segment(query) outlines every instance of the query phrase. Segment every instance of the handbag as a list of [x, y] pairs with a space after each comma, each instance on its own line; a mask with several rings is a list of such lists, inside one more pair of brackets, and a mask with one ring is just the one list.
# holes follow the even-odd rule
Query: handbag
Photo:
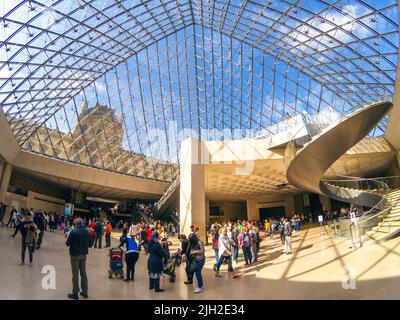
[[196, 272], [198, 268], [195, 260], [193, 259], [190, 264], [189, 269], [190, 273], [192, 273]]

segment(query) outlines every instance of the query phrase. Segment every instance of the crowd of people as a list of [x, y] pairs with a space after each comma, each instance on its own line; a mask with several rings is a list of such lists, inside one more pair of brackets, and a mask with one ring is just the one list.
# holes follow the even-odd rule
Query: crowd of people
[[[124, 249], [124, 262], [126, 266], [124, 281], [130, 282], [135, 280], [135, 266], [140, 259], [142, 252], [147, 258], [147, 267], [149, 283], [149, 289], [159, 293], [165, 290], [160, 287], [160, 279], [165, 276], [174, 277], [175, 268], [170, 268], [173, 259], [184, 263], [186, 275], [185, 284], [192, 285], [196, 279], [197, 286], [192, 292], [199, 293], [204, 290], [204, 282], [202, 273], [206, 260], [204, 240], [208, 244], [208, 234], [211, 238], [211, 244], [214, 254], [213, 266], [215, 277], [222, 277], [221, 270], [226, 264], [229, 276], [234, 280], [240, 275], [237, 271], [237, 265], [240, 259], [246, 267], [257, 263], [261, 242], [265, 239], [273, 239], [275, 234], [279, 232], [283, 246], [283, 253], [292, 254], [291, 238], [293, 233], [299, 231], [305, 218], [300, 215], [296, 214], [291, 218], [270, 218], [264, 221], [228, 221], [221, 223], [215, 223], [208, 225], [206, 239], [201, 239], [199, 228], [192, 225], [188, 234], [179, 233], [179, 226], [172, 223], [162, 223], [158, 221], [150, 224], [143, 221], [134, 224], [120, 222], [116, 227], [122, 234], [119, 240], [118, 248]], [[83, 297], [88, 297], [88, 281], [86, 271], [86, 259], [90, 247], [102, 249], [103, 243], [103, 237], [105, 237], [105, 248], [111, 248], [111, 234], [114, 226], [106, 219], [90, 219], [66, 216], [43, 212], [42, 210], [22, 209], [18, 211], [13, 208], [9, 226], [15, 228], [14, 237], [19, 231], [22, 235], [21, 258], [21, 264], [25, 264], [25, 255], [28, 250], [30, 263], [32, 267], [34, 250], [40, 249], [44, 233], [48, 227], [51, 232], [59, 229], [66, 238], [66, 244], [69, 248], [72, 274], [73, 291], [67, 296], [72, 299], [79, 299], [79, 295]], [[180, 240], [180, 248], [175, 252], [170, 252], [172, 243], [171, 238], [176, 237]]]
[[149, 216], [152, 220], [154, 217], [153, 215], [156, 204], [156, 202], [153, 203], [146, 204], [142, 203], [137, 203], [137, 208], [138, 212], [141, 212], [147, 216]]

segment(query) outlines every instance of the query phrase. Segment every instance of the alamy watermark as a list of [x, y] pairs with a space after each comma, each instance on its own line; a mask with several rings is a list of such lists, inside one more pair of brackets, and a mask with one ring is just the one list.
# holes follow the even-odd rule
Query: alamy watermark
[[41, 273], [44, 274], [44, 275], [41, 282], [42, 288], [45, 290], [50, 290], [48, 289], [55, 290], [56, 288], [56, 271], [54, 266], [50, 265], [46, 265], [42, 267]]
[[341, 283], [344, 290], [355, 290], [356, 288], [356, 274], [355, 270], [351, 267], [347, 266], [344, 267], [345, 275], [343, 278]]

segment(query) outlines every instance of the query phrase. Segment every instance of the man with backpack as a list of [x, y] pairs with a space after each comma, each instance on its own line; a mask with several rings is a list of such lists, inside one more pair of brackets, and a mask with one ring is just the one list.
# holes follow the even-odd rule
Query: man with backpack
[[97, 243], [100, 250], [102, 247], [102, 243], [103, 227], [104, 229], [103, 223], [99, 220], [97, 220], [95, 225], [94, 228], [95, 233], [94, 244], [94, 248], [97, 248]]
[[284, 253], [287, 254], [291, 254], [292, 252], [291, 238], [292, 232], [292, 227], [291, 223], [288, 219], [284, 219], [283, 229], [284, 233]]

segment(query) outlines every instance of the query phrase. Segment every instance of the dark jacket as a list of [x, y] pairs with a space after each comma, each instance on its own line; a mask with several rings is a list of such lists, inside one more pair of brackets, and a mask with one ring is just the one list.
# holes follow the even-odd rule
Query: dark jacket
[[188, 239], [184, 239], [183, 241], [182, 239], [181, 245], [181, 249], [182, 253], [186, 255], [188, 257], [190, 257], [190, 252], [189, 250], [189, 255], [186, 254], [188, 250], [189, 245], [189, 241]]
[[34, 222], [40, 230], [44, 230], [45, 225], [45, 221], [44, 216], [42, 212], [36, 212], [34, 215]]
[[22, 222], [21, 222], [19, 230], [22, 236], [22, 239], [25, 241], [27, 237], [28, 231], [28, 229], [32, 229], [37, 228], [37, 227], [33, 221], [28, 222], [24, 221]]
[[149, 255], [147, 267], [148, 267], [148, 271], [152, 273], [161, 273], [163, 269], [163, 258], [166, 257], [166, 254], [159, 243], [152, 240], [151, 240], [148, 247], [148, 251], [150, 255]]
[[142, 242], [144, 243], [142, 244], [147, 244], [148, 242], [147, 236], [147, 232], [144, 230], [143, 229], [140, 233], [140, 237]]
[[103, 223], [101, 221], [97, 221], [95, 225], [94, 229], [97, 234], [101, 234], [103, 231]]
[[78, 227], [78, 228], [74, 230], [70, 233], [66, 242], [66, 244], [69, 248], [69, 254], [72, 256], [87, 255], [88, 253], [88, 248], [93, 246], [93, 239], [91, 236], [89, 230], [84, 227]]

